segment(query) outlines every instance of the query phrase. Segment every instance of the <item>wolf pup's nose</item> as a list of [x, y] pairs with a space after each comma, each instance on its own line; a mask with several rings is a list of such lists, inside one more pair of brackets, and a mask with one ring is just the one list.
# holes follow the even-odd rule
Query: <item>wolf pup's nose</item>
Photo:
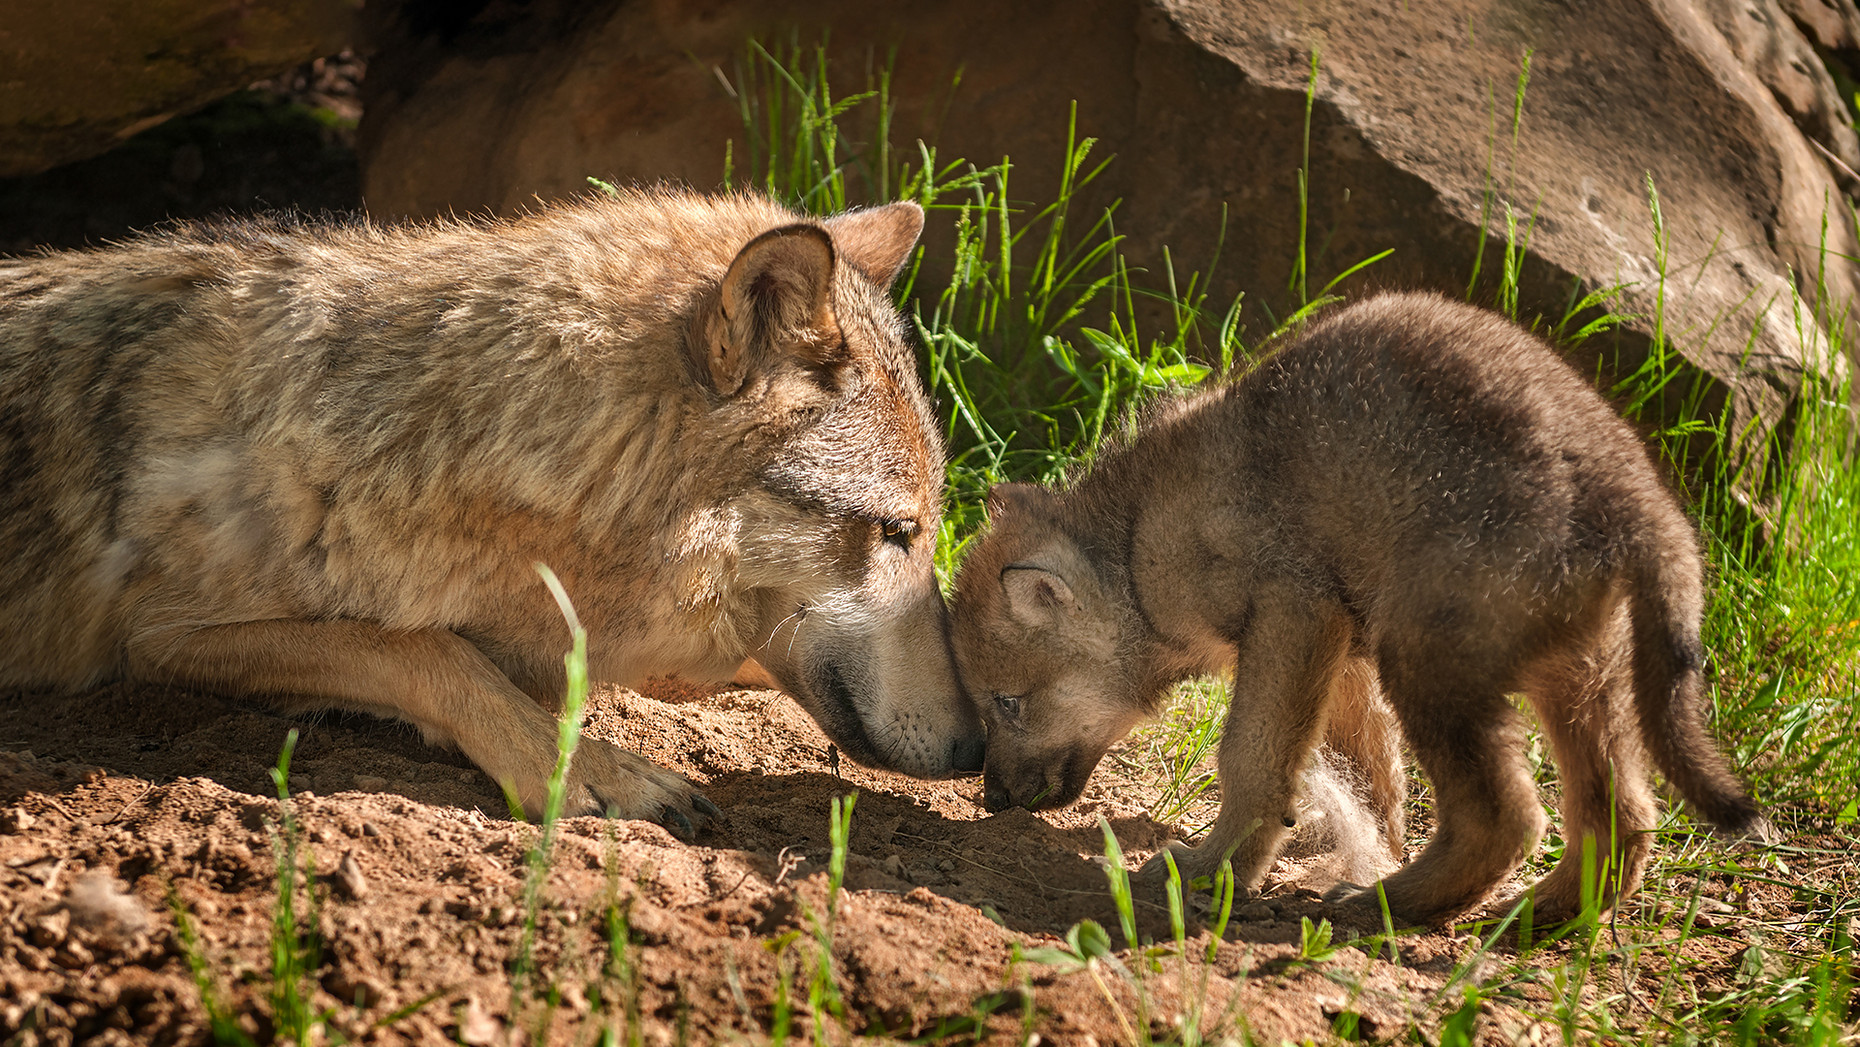
[[983, 771], [986, 750], [985, 736], [978, 735], [971, 738], [959, 739], [952, 744], [950, 760], [953, 771], [963, 774], [973, 774]]
[[983, 801], [985, 809], [992, 813], [997, 813], [1005, 810], [1014, 805], [1009, 791], [998, 782], [985, 779]]

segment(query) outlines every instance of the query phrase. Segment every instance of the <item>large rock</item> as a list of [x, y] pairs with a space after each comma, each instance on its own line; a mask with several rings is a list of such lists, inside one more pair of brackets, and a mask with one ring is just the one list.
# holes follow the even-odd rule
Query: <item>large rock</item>
[[[1481, 234], [1509, 204], [1532, 226], [1520, 284], [1526, 308], [1559, 317], [1572, 291], [1626, 283], [1625, 306], [1641, 315], [1623, 348], [1644, 354], [1660, 302], [1666, 334], [1736, 395], [1738, 408], [1776, 417], [1804, 369], [1829, 357], [1823, 327], [1793, 288], [1822, 281], [1830, 307], [1841, 308], [1860, 290], [1856, 244], [1841, 186], [1860, 157], [1842, 102], [1801, 26], [1830, 51], [1854, 45], [1853, 0], [1786, 0], [1801, 25], [1775, 0], [1440, 0], [1370, 5], [1354, 0], [1051, 0], [1010, 5], [964, 0], [899, 8], [856, 0], [754, 2], [494, 5], [469, 23], [403, 34], [376, 57], [363, 133], [365, 198], [378, 216], [517, 209], [533, 200], [582, 191], [585, 176], [717, 184], [726, 138], [745, 156], [736, 104], [718, 82], [732, 72], [746, 37], [831, 32], [832, 52], [849, 89], [896, 45], [899, 139], [932, 138], [944, 153], [985, 161], [1012, 154], [1016, 196], [1047, 199], [1056, 185], [1070, 101], [1078, 100], [1080, 128], [1119, 156], [1095, 186], [1097, 203], [1122, 198], [1117, 224], [1137, 262], [1158, 265], [1166, 243], [1179, 268], [1211, 257], [1226, 208], [1227, 238], [1214, 284], [1216, 301], [1245, 290], [1256, 328], [1294, 304], [1286, 282], [1300, 240], [1296, 196], [1312, 49], [1320, 56], [1310, 134], [1312, 286], [1384, 247], [1396, 253], [1346, 285], [1429, 286], [1464, 294]], [[1657, 187], [1666, 228], [1667, 280], [1660, 282], [1647, 184]], [[1525, 54], [1531, 54], [1521, 131], [1511, 140], [1511, 103]], [[1499, 259], [1486, 247], [1482, 296], [1489, 298]]]
[[139, 131], [308, 60], [334, 53], [353, 43], [362, 0], [16, 0], [0, 19], [0, 176], [28, 174], [100, 153]]

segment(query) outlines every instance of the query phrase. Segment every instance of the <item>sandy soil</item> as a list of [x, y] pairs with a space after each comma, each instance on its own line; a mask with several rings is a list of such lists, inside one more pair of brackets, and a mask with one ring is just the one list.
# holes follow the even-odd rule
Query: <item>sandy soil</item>
[[[1299, 917], [1331, 915], [1286, 862], [1204, 965], [1207, 932], [1191, 912], [1191, 963], [1165, 955], [1148, 964], [1142, 1004], [1123, 970], [1014, 962], [1014, 948], [1052, 947], [1081, 918], [1118, 928], [1100, 860], [1102, 814], [1135, 862], [1169, 837], [1142, 809], [1149, 795], [1118, 766], [1141, 762], [1137, 748], [1107, 762], [1080, 805], [1055, 815], [983, 812], [977, 780], [927, 784], [831, 761], [824, 738], [791, 700], [769, 691], [705, 692], [669, 685], [597, 692], [588, 731], [629, 745], [697, 780], [727, 814], [690, 847], [653, 824], [584, 818], [565, 821], [537, 932], [537, 987], [558, 992], [554, 1009], [521, 996], [514, 1024], [510, 973], [521, 935], [524, 859], [537, 830], [511, 821], [492, 783], [459, 756], [424, 746], [410, 728], [362, 716], [293, 721], [252, 705], [172, 689], [112, 687], [74, 698], [0, 695], [0, 1041], [23, 1043], [208, 1043], [208, 1015], [177, 935], [171, 897], [199, 928], [212, 989], [242, 1032], [263, 1043], [273, 1037], [269, 942], [276, 895], [278, 803], [267, 774], [289, 729], [302, 731], [290, 777], [303, 846], [319, 873], [321, 954], [312, 999], [335, 1035], [370, 1042], [512, 1043], [513, 1025], [550, 1042], [585, 1043], [636, 1004], [645, 1043], [761, 1042], [774, 1017], [781, 965], [790, 971], [797, 1030], [808, 1020], [807, 977], [816, 962], [812, 921], [825, 914], [829, 798], [858, 792], [832, 958], [846, 1018], [828, 1021], [833, 1038], [930, 1036], [984, 1019], [984, 1039], [1020, 1042], [1029, 1028], [1048, 1043], [1131, 1042], [1142, 1020], [1164, 1037], [1197, 1001], [1212, 1024], [1266, 1041], [1332, 1038], [1354, 1019], [1356, 1036], [1374, 1040], [1441, 1019], [1458, 998], [1439, 990], [1477, 943], [1473, 936], [1438, 933], [1403, 937], [1398, 965], [1349, 947], [1321, 963], [1298, 960]], [[1485, 1004], [1477, 1029], [1491, 1043], [1555, 1035], [1526, 1017], [1529, 1000]], [[630, 981], [603, 980], [607, 914], [617, 904], [631, 919]], [[1147, 897], [1137, 907], [1142, 934], [1168, 940], [1167, 910]], [[1715, 966], [1730, 968], [1737, 942], [1728, 938]], [[1146, 963], [1120, 951], [1124, 971]], [[779, 954], [767, 945], [798, 930]]]

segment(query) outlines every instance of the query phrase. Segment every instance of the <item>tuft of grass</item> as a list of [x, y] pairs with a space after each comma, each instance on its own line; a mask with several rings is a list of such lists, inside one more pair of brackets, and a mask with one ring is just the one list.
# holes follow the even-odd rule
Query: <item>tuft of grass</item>
[[606, 952], [600, 973], [589, 994], [591, 1001], [605, 1017], [599, 1038], [603, 1047], [638, 1047], [645, 1041], [640, 1005], [642, 976], [638, 963], [638, 942], [631, 925], [631, 907], [633, 896], [621, 897], [618, 866], [611, 860], [614, 853], [610, 838], [608, 853], [608, 897], [602, 915]]
[[[322, 1033], [327, 1015], [316, 1012], [310, 1001], [313, 974], [321, 962], [320, 911], [313, 855], [300, 849], [301, 837], [288, 784], [290, 763], [299, 734], [295, 727], [287, 733], [277, 763], [268, 771], [278, 795], [280, 824], [272, 835], [272, 848], [277, 869], [278, 887], [270, 940], [272, 975], [270, 994], [272, 1018], [278, 1037], [304, 1046]], [[298, 906], [300, 884], [305, 908], [300, 918]]]
[[[586, 716], [589, 688], [586, 633], [561, 582], [548, 566], [538, 562], [534, 567], [554, 599], [572, 635], [571, 649], [564, 657], [566, 684], [563, 710], [558, 722], [557, 757], [549, 779], [540, 829], [526, 855], [526, 871], [522, 895], [522, 923], [518, 944], [511, 961], [509, 1012], [512, 1023], [520, 1021], [535, 988], [532, 983], [538, 972], [534, 952], [545, 887], [550, 872], [558, 826], [566, 798], [568, 775]], [[542, 990], [551, 1003], [538, 1011], [536, 1040], [544, 1043], [556, 1010], [554, 1003], [558, 988], [553, 979]], [[523, 809], [507, 783], [503, 783], [513, 814], [520, 815]]]
[[1112, 755], [1122, 768], [1136, 774], [1153, 767], [1159, 792], [1148, 808], [1148, 815], [1159, 822], [1176, 823], [1205, 800], [1217, 783], [1218, 774], [1214, 765], [1231, 697], [1232, 682], [1223, 678], [1210, 677], [1180, 685], [1158, 719], [1139, 728], [1132, 736], [1137, 750], [1135, 760], [1121, 751]]
[[[268, 770], [279, 798], [279, 824], [272, 830], [271, 845], [276, 867], [277, 885], [269, 937], [270, 975], [265, 992], [270, 1014], [261, 1016], [272, 1031], [272, 1041], [305, 1044], [330, 1039], [329, 1012], [318, 1012], [312, 1004], [313, 975], [320, 963], [321, 941], [313, 857], [300, 849], [301, 838], [288, 785], [289, 766], [299, 734], [294, 728], [287, 733], [276, 764]], [[204, 943], [187, 908], [171, 883], [168, 888], [168, 905], [175, 921], [178, 944], [208, 1017], [209, 1033], [214, 1043], [226, 1047], [249, 1047], [256, 1042], [221, 994]], [[385, 1021], [396, 1021], [405, 1015], [398, 1012]]]
[[171, 882], [167, 888], [167, 903], [176, 926], [177, 942], [207, 1016], [209, 1033], [213, 1042], [221, 1047], [251, 1047], [255, 1042], [240, 1025], [221, 994], [202, 940], [190, 913]]
[[823, 919], [808, 911], [807, 918], [814, 931], [815, 957], [809, 987], [809, 1003], [816, 1043], [827, 1043], [827, 1022], [830, 1017], [843, 1027], [846, 1021], [845, 1005], [837, 984], [833, 951], [846, 862], [849, 851], [851, 817], [857, 792], [831, 798], [828, 818], [830, 846], [827, 891], [827, 910]]
[[[777, 982], [772, 999], [769, 1038], [770, 1043], [785, 1043], [793, 1029], [795, 1014], [793, 995], [796, 976], [805, 970], [809, 1031], [813, 1044], [829, 1044], [836, 1030], [844, 1040], [852, 1036], [849, 1017], [838, 983], [834, 951], [845, 868], [850, 849], [850, 825], [857, 792], [832, 797], [828, 813], [829, 846], [826, 911], [819, 913], [802, 901], [798, 905], [812, 935], [794, 929], [761, 943], [774, 957]], [[968, 1026], [960, 1022], [947, 1024], [946, 1032], [953, 1034]], [[797, 948], [805, 940], [810, 948]]]
[[[245, 1019], [262, 1029], [268, 1022], [274, 1043], [347, 1043], [347, 1039], [334, 1025], [335, 1010], [316, 1010], [312, 1002], [315, 975], [321, 965], [320, 898], [313, 856], [301, 847], [302, 838], [288, 784], [289, 770], [299, 732], [294, 728], [287, 732], [277, 763], [268, 770], [279, 798], [279, 821], [270, 838], [277, 871], [277, 890], [267, 946], [272, 964], [264, 995], [269, 1006], [269, 1015], [249, 1014]], [[252, 1047], [256, 1042], [223, 996], [196, 924], [171, 882], [167, 889], [167, 902], [176, 927], [177, 943], [207, 1015], [209, 1037], [219, 1047]], [[377, 1016], [365, 1026], [370, 1033], [390, 1029], [445, 994], [438, 989], [395, 1010]], [[348, 1003], [357, 1012], [376, 1001], [355, 1000]]]
[[[1850, 407], [1853, 392], [1848, 384], [1810, 375], [1783, 425], [1760, 437], [1764, 445], [1743, 460], [1761, 458], [1769, 473], [1760, 521], [1752, 525], [1750, 485], [1723, 476], [1697, 490], [1714, 588], [1703, 629], [1711, 661], [1711, 697], [1720, 730], [1770, 801], [1852, 825], [1858, 806], [1851, 783], [1860, 780], [1860, 523], [1860, 470], [1853, 451], [1860, 434]], [[1730, 432], [1723, 417], [1708, 428], [1718, 457], [1730, 459], [1736, 442], [1754, 437]], [[1833, 326], [1845, 342], [1847, 334], [1844, 315]]]
[[[1115, 953], [1109, 933], [1094, 920], [1080, 920], [1067, 931], [1063, 947], [1013, 948], [1010, 970], [1025, 962], [1050, 965], [1062, 973], [1087, 973], [1106, 1001], [1125, 1042], [1145, 1046], [1166, 1044], [1193, 1047], [1234, 1040], [1226, 1030], [1235, 1017], [1232, 1004], [1211, 1015], [1206, 1001], [1214, 964], [1231, 917], [1237, 885], [1230, 862], [1224, 859], [1211, 886], [1205, 879], [1188, 886], [1212, 887], [1214, 898], [1208, 943], [1198, 956], [1189, 946], [1185, 884], [1171, 854], [1162, 852], [1168, 875], [1163, 887], [1170, 921], [1171, 941], [1159, 944], [1139, 939], [1135, 919], [1136, 899], [1119, 840], [1102, 814], [1098, 820], [1105, 847], [1103, 868], [1124, 941], [1124, 960]], [[1158, 1040], [1151, 1014], [1156, 1008], [1149, 989], [1149, 976], [1163, 972], [1171, 957], [1177, 972], [1178, 1010], [1165, 1024], [1173, 1034]], [[1107, 971], [1131, 989], [1135, 1007], [1127, 1009], [1104, 976]]]

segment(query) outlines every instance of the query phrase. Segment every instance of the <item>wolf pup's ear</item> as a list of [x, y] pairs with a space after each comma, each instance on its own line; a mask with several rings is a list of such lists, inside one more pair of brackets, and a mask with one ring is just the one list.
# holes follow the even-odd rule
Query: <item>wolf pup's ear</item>
[[899, 202], [880, 207], [849, 212], [828, 219], [824, 222], [838, 249], [840, 257], [858, 269], [879, 288], [889, 288], [907, 261], [921, 233], [924, 221], [923, 211], [917, 203]]
[[733, 260], [721, 284], [721, 322], [709, 344], [693, 347], [703, 354], [700, 364], [719, 393], [727, 396], [739, 391], [752, 368], [786, 352], [816, 364], [827, 363], [839, 350], [841, 335], [828, 298], [836, 256], [832, 238], [817, 224], [797, 224], [770, 230], [750, 241]]
[[1061, 576], [1044, 568], [1023, 564], [1015, 564], [1002, 569], [1001, 580], [1011, 614], [1026, 626], [1039, 627], [1050, 625], [1059, 613], [1071, 606], [1075, 599], [1072, 588]]

